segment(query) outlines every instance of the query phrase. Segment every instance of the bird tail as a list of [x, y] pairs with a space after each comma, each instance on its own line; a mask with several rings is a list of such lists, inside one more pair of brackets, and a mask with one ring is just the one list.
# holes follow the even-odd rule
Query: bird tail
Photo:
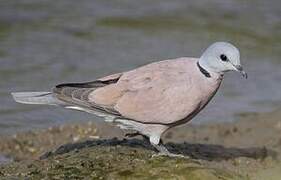
[[55, 97], [52, 92], [14, 92], [12, 93], [11, 93], [15, 101], [19, 103], [28, 104], [39, 104], [56, 105], [60, 105], [63, 103]]

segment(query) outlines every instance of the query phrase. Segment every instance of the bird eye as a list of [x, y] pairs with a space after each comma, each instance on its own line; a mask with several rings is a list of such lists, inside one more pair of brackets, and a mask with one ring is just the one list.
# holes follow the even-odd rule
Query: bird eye
[[222, 54], [221, 53], [220, 58], [222, 61], [228, 61], [228, 59], [226, 55]]

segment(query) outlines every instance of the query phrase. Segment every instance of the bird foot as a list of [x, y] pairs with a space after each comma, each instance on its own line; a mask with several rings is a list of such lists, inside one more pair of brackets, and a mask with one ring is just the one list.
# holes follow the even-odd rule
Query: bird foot
[[153, 156], [151, 157], [156, 157], [163, 156], [172, 157], [175, 158], [173, 157], [180, 158], [190, 159], [190, 157], [189, 156], [185, 156], [181, 154], [176, 154], [168, 152], [160, 152], [156, 154], [151, 155]]
[[204, 162], [201, 160], [197, 159], [193, 159], [189, 156], [181, 155], [183, 154], [179, 154], [169, 153], [171, 152], [167, 153], [160, 152], [156, 154], [154, 154], [153, 153], [152, 158], [163, 156], [169, 157], [172, 158], [182, 158], [188, 160], [189, 160], [193, 163], [200, 165], [202, 165]]

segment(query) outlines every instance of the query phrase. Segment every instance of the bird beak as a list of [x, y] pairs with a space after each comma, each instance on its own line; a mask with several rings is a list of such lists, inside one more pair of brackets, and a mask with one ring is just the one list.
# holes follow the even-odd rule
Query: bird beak
[[247, 73], [244, 71], [242, 66], [240, 65], [236, 65], [234, 66], [237, 71], [241, 73], [244, 78], [247, 79], [248, 77]]

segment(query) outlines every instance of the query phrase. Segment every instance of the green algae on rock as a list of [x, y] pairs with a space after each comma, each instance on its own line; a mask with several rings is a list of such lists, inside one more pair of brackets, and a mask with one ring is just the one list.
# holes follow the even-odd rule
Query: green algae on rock
[[44, 178], [57, 179], [83, 179], [86, 177], [94, 179], [96, 178], [103, 179], [174, 179], [202, 180], [206, 179], [213, 180], [222, 179], [226, 180], [231, 179], [246, 179], [241, 176], [228, 171], [204, 166], [193, 160], [181, 158], [157, 157], [152, 157], [152, 151], [147, 149], [133, 147], [115, 146], [102, 146], [89, 147], [58, 155], [51, 156], [46, 159], [30, 161], [24, 161], [20, 163], [12, 163], [8, 165], [0, 167], [0, 177], [17, 178], [29, 178], [40, 179]]

